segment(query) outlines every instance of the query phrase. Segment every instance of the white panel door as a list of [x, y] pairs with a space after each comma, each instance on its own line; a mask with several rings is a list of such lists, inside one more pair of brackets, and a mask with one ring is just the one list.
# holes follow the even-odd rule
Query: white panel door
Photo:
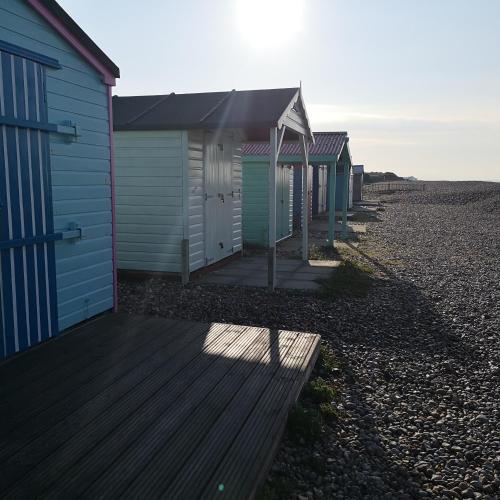
[[217, 147], [219, 171], [220, 196], [219, 211], [219, 218], [222, 223], [218, 225], [218, 244], [220, 251], [220, 259], [232, 254], [232, 234], [233, 198], [232, 175], [232, 140], [228, 133], [225, 136], [220, 138]]
[[217, 216], [219, 200], [218, 179], [218, 167], [216, 149], [217, 145], [213, 143], [212, 135], [206, 137], [206, 142], [204, 150], [204, 167], [205, 189], [205, 237], [206, 259], [206, 264], [210, 264], [216, 261], [218, 253], [216, 248], [217, 232]]
[[205, 223], [206, 261], [208, 265], [224, 258], [232, 253], [232, 218], [233, 204], [232, 181], [232, 144], [229, 136], [207, 134], [205, 148], [205, 161], [204, 165], [205, 179]]

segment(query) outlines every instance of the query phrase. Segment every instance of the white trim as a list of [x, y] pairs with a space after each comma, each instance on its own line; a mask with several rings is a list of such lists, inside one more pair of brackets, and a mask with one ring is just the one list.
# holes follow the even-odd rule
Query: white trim
[[302, 261], [308, 261], [308, 233], [309, 211], [310, 206], [309, 199], [308, 181], [309, 177], [308, 148], [308, 143], [303, 135], [300, 138], [300, 142], [303, 158], [302, 193], [303, 200], [302, 241]]
[[298, 89], [290, 102], [287, 106], [282, 114], [278, 120], [277, 124], [278, 128], [281, 128], [283, 124], [284, 119], [287, 117], [290, 111], [294, 106], [298, 99], [298, 97], [300, 92]]
[[274, 290], [276, 283], [276, 173], [278, 157], [277, 143], [278, 139], [276, 126], [275, 127], [270, 128], [270, 160], [268, 176], [268, 211], [269, 215], [268, 228], [268, 286], [271, 291]]
[[279, 134], [277, 148], [277, 155], [279, 158], [280, 151], [282, 146], [285, 130], [286, 132], [286, 125], [283, 125], [279, 131]]

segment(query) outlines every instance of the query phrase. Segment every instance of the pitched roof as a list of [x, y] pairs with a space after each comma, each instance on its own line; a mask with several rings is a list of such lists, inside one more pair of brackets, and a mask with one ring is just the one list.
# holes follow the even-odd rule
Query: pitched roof
[[[309, 156], [319, 155], [324, 156], [339, 156], [344, 145], [349, 140], [347, 132], [313, 132], [315, 143], [309, 147]], [[270, 152], [270, 148], [269, 143], [263, 142], [261, 143], [248, 143], [244, 145], [243, 154], [250, 156], [269, 156]], [[295, 143], [283, 143], [280, 152], [280, 156], [294, 156], [302, 154], [299, 144]]]
[[250, 135], [260, 139], [269, 137], [269, 127], [276, 126], [299, 92], [299, 88], [284, 88], [282, 89], [271, 89], [181, 94], [173, 94], [145, 96], [113, 97], [114, 130], [173, 130], [231, 128], [244, 129]]
[[87, 49], [89, 53], [93, 56], [116, 78], [120, 78], [120, 71], [118, 67], [95, 43], [70, 16], [55, 0], [27, 0], [27, 3], [33, 7], [39, 14], [46, 18], [49, 23], [51, 23], [50, 17], [52, 16], [59, 21], [78, 42]]

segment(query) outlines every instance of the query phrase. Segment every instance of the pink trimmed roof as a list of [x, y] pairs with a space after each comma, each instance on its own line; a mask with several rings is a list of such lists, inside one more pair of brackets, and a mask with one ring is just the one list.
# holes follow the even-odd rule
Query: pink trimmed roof
[[[344, 145], [348, 140], [348, 136], [347, 132], [314, 132], [315, 144], [310, 146], [309, 155], [324, 155], [338, 156], [341, 152]], [[267, 156], [270, 154], [270, 146], [268, 142], [260, 143], [248, 143], [244, 145], [243, 152], [244, 155]], [[281, 148], [280, 155], [300, 155], [301, 151], [298, 143], [284, 143]]]
[[115, 85], [115, 78], [119, 78], [120, 74], [119, 69], [111, 60], [80, 27], [55, 0], [26, 0], [27, 3], [40, 15], [71, 45], [79, 52], [82, 57], [100, 73], [103, 75], [104, 82], [109, 85]]

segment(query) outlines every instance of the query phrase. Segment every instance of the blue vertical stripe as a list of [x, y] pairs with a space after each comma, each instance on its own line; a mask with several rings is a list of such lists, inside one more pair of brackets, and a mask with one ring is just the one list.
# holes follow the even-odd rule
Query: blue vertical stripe
[[[26, 330], [26, 313], [24, 291], [23, 259], [21, 248], [10, 249], [11, 255], [11, 289], [13, 294], [14, 308], [14, 344], [16, 350], [22, 350], [27, 347]], [[17, 164], [17, 128], [7, 126], [6, 131], [9, 178], [7, 184], [10, 200], [10, 210], [12, 225], [11, 239], [21, 239], [20, 201], [18, 187], [19, 182]], [[8, 64], [3, 65], [4, 98], [6, 110], [11, 110], [12, 116], [16, 116], [16, 105], [14, 80], [16, 76], [13, 72], [14, 66], [14, 56], [8, 55]]]
[[[37, 228], [41, 227], [41, 223], [37, 224], [38, 210], [34, 209], [40, 205], [40, 197], [36, 197], [38, 185], [36, 171], [35, 163], [36, 153], [37, 135], [35, 131], [26, 129], [27, 135], [28, 165], [29, 174], [30, 206], [30, 222], [31, 234], [34, 236], [38, 234]], [[31, 265], [30, 272], [32, 272], [33, 282], [30, 288], [31, 292], [31, 300], [35, 309], [33, 317], [34, 321], [31, 330], [31, 342], [35, 343], [41, 340], [42, 313], [40, 304], [39, 283], [38, 256], [40, 245], [35, 244], [29, 251]], [[26, 106], [27, 114], [26, 118], [33, 121], [37, 121], [36, 104], [36, 97], [33, 83], [35, 82], [35, 63], [26, 59], [25, 63], [26, 69]]]
[[[2, 277], [2, 286], [1, 297], [2, 301], [3, 327], [2, 351], [4, 356], [9, 352], [12, 352], [14, 348], [14, 339], [12, 330], [13, 320], [13, 307], [12, 296], [10, 292], [11, 275], [10, 250], [2, 250], [0, 254]], [[7, 188], [5, 180], [5, 175], [4, 171], [6, 163], [6, 159], [4, 152], [6, 145], [4, 141], [5, 128], [3, 125], [0, 129], [0, 157], [1, 161], [0, 166], [0, 201], [2, 204], [2, 208], [0, 212], [0, 239], [5, 241], [9, 239], [8, 224]]]
[[[24, 217], [25, 237], [32, 237], [36, 235], [33, 223], [33, 214], [34, 210], [32, 180], [32, 165], [31, 160], [30, 133], [30, 129], [19, 129], [19, 143], [21, 155], [21, 159], [23, 183], [23, 199]], [[37, 344], [39, 336], [38, 333], [39, 329], [38, 292], [36, 284], [34, 280], [36, 269], [35, 259], [36, 257], [34, 246], [25, 247], [26, 276], [29, 280], [27, 293], [29, 314], [29, 322], [28, 341], [30, 345]], [[33, 91], [29, 84], [28, 66], [27, 61], [22, 61], [20, 76], [23, 82], [23, 94], [22, 107], [18, 107], [18, 117], [28, 120], [31, 119], [29, 107], [29, 98]]]
[[[17, 306], [18, 316], [18, 338], [19, 350], [24, 350], [30, 345], [29, 338], [30, 323], [29, 318], [28, 281], [26, 273], [26, 247], [15, 248]], [[16, 235], [21, 238], [25, 238], [24, 225], [24, 207], [23, 172], [25, 171], [21, 156], [20, 138], [21, 132], [19, 128], [13, 128], [15, 142], [12, 148], [15, 153], [15, 163], [11, 163], [11, 204], [17, 208], [17, 218], [13, 220], [13, 224], [16, 229]], [[20, 70], [18, 62], [19, 58], [13, 57], [13, 93], [15, 117], [19, 117], [19, 113], [24, 109], [19, 105], [24, 103], [24, 99], [20, 100], [18, 94], [20, 89], [23, 94]]]

